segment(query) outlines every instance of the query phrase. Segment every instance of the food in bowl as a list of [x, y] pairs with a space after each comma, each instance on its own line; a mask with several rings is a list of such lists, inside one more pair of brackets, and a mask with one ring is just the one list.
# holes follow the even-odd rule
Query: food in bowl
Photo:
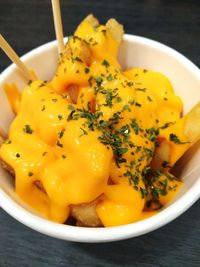
[[62, 223], [74, 223], [79, 226], [92, 226], [96, 227], [122, 225], [141, 220], [158, 212], [160, 208], [171, 200], [182, 185], [182, 181], [170, 173], [170, 169], [186, 150], [200, 138], [199, 123], [199, 103], [194, 107], [192, 111], [182, 118], [182, 101], [174, 92], [171, 83], [163, 74], [150, 70], [138, 68], [122, 71], [117, 59], [117, 52], [123, 36], [123, 27], [113, 19], [109, 20], [105, 26], [99, 24], [93, 16], [88, 16], [79, 26], [75, 32], [74, 36], [70, 37], [64, 51], [60, 56], [56, 74], [50, 82], [42, 81], [34, 81], [29, 84], [20, 95], [15, 87], [7, 85], [5, 89], [16, 117], [12, 123], [9, 132], [9, 138], [1, 145], [0, 154], [3, 166], [15, 177], [15, 189], [20, 198], [36, 210], [42, 216], [50, 220]]

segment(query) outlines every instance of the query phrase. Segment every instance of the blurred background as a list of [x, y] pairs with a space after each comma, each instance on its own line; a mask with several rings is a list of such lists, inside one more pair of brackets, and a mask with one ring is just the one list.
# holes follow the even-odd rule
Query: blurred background
[[[92, 13], [103, 23], [111, 17], [115, 17], [120, 22], [124, 25], [126, 33], [144, 36], [164, 43], [176, 49], [188, 57], [200, 67], [200, 55], [199, 51], [200, 37], [200, 0], [105, 0], [98, 1], [92, 0], [61, 0], [64, 34], [67, 36], [73, 33], [79, 23], [87, 14]], [[0, 0], [0, 31], [20, 55], [21, 55], [36, 47], [49, 41], [55, 39], [52, 16], [52, 13], [50, 0], [36, 0], [32, 1], [28, 0]], [[1, 52], [1, 71], [10, 63]]]
[[[173, 222], [164, 227], [146, 235], [129, 240], [105, 244], [80, 244], [58, 240], [42, 235], [20, 224], [0, 209], [0, 267], [20, 267], [35, 266], [39, 267], [60, 266], [123, 266], [168, 266], [183, 267], [200, 266], [200, 202], [198, 201], [195, 205]], [[66, 36], [72, 34], [82, 19], [91, 12], [103, 23], [112, 16], [124, 25], [126, 33], [144, 36], [161, 42], [181, 52], [200, 67], [200, 0], [103, 0], [99, 1], [91, 0], [61, 0], [64, 33]], [[34, 48], [55, 39], [51, 6], [50, 0], [0, 0], [0, 31], [20, 56]], [[9, 59], [0, 50], [0, 73], [10, 64]]]

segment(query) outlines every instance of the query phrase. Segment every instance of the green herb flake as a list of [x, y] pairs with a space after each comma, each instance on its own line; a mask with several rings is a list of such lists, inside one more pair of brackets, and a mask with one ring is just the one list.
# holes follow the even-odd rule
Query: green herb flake
[[78, 137], [82, 137], [84, 135], [88, 135], [88, 132], [84, 129], [80, 127], [80, 128], [82, 131], [83, 133]]
[[76, 57], [73, 59], [79, 62], [84, 62], [78, 57]]
[[62, 115], [58, 114], [58, 119], [61, 120], [63, 119]]
[[122, 98], [118, 96], [115, 98], [115, 102], [119, 103], [122, 102]]
[[146, 88], [135, 88], [136, 91], [146, 92]]
[[33, 176], [34, 173], [33, 172], [29, 172], [28, 175], [29, 177]]
[[104, 29], [100, 31], [102, 32], [105, 37], [106, 35], [106, 31], [107, 33], [106, 29]]
[[63, 137], [64, 131], [59, 131], [58, 133], [58, 137], [61, 138]]
[[186, 142], [180, 141], [180, 140], [177, 136], [176, 134], [172, 133], [170, 133], [169, 137], [170, 141], [174, 142], [176, 144], [185, 144], [190, 142]]
[[171, 166], [170, 166], [168, 161], [163, 161], [162, 163], [162, 167], [165, 168], [171, 168]]
[[63, 144], [59, 142], [61, 141], [58, 140], [56, 145], [62, 148], [63, 146]]
[[145, 188], [145, 189], [141, 187], [140, 186], [140, 190], [142, 197], [143, 200], [148, 194], [148, 190]]
[[41, 110], [42, 111], [43, 111], [47, 108], [46, 107], [44, 104]]
[[103, 65], [107, 68], [111, 65], [109, 63], [105, 58], [102, 63], [102, 65]]
[[142, 106], [140, 103], [136, 102], [135, 101], [135, 106], [140, 107]]
[[92, 80], [94, 79], [93, 76], [90, 76], [88, 80], [89, 85], [92, 86]]
[[107, 78], [108, 81], [112, 81], [113, 79], [113, 77], [110, 73]]
[[129, 105], [124, 105], [122, 109], [124, 111], [128, 110], [130, 112], [131, 111]]
[[75, 110], [74, 106], [73, 106], [69, 104], [68, 107], [69, 110], [74, 111]]
[[132, 127], [136, 135], [138, 135], [140, 129], [138, 124], [136, 120], [133, 120], [131, 123], [131, 127]]
[[98, 86], [100, 86], [103, 80], [101, 77], [96, 77], [96, 82]]
[[23, 129], [24, 132], [28, 134], [32, 134], [33, 132], [33, 131], [30, 126], [31, 125], [25, 125]]
[[4, 144], [11, 144], [13, 142], [9, 139], [5, 141], [4, 140]]
[[90, 69], [86, 67], [85, 70], [86, 75], [88, 72], [89, 74]]

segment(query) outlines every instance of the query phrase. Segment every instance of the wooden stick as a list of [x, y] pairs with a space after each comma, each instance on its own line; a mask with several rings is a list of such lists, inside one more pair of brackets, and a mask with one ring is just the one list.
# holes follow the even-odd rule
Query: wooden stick
[[56, 36], [56, 38], [58, 42], [58, 49], [59, 53], [62, 53], [64, 49], [63, 29], [62, 24], [61, 14], [60, 5], [60, 1], [58, 0], [52, 0], [52, 8], [53, 12], [54, 24]]
[[2, 49], [7, 55], [11, 60], [13, 62], [19, 67], [26, 78], [28, 80], [29, 80], [33, 81], [37, 79], [37, 78], [26, 66], [21, 60], [19, 57], [8, 43], [0, 33], [0, 46]]

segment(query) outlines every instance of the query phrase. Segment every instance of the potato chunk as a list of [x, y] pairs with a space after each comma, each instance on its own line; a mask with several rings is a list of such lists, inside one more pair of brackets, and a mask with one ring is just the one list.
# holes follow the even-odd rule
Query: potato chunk
[[71, 205], [71, 217], [72, 217], [77, 220], [77, 226], [95, 227], [99, 227], [103, 225], [97, 215], [96, 210], [96, 206], [100, 201], [100, 197], [92, 202], [78, 205]]

